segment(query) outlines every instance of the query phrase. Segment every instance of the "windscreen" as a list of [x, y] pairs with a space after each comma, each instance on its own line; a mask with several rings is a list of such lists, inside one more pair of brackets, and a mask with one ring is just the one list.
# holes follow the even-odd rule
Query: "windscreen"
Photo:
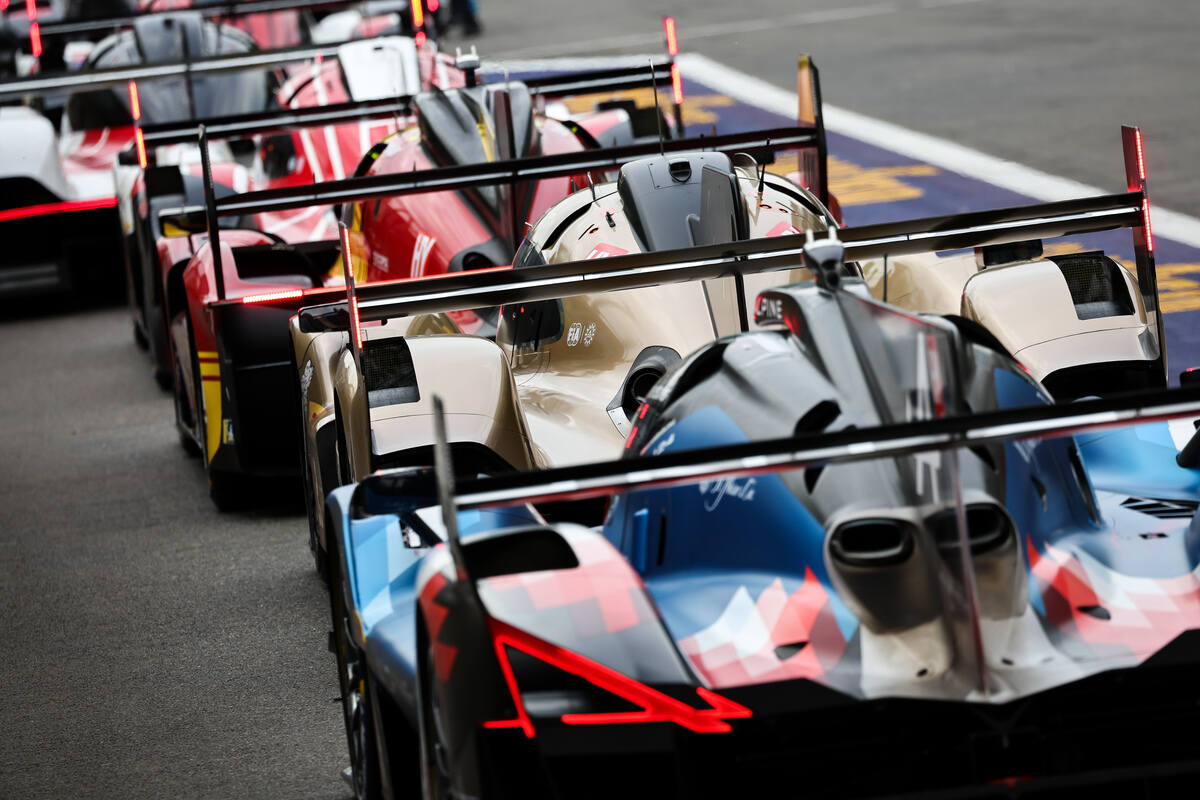
[[[268, 108], [275, 89], [272, 73], [264, 71], [246, 71], [186, 78], [180, 77], [142, 80], [137, 83], [143, 125], [178, 122], [201, 118], [257, 112]], [[183, 61], [186, 57], [195, 58], [251, 52], [255, 49], [253, 41], [244, 33], [228, 26], [219, 26], [193, 18], [171, 24], [142, 25], [133, 30], [124, 31], [100, 43], [86, 65], [86, 69], [100, 69], [146, 63]], [[132, 125], [128, 88], [121, 86], [74, 94], [68, 99], [67, 120], [72, 130], [81, 130]]]

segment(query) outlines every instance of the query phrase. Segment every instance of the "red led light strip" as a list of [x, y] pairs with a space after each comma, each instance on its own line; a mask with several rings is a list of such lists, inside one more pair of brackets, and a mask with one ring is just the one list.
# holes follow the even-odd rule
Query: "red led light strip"
[[1153, 236], [1148, 198], [1144, 198], [1142, 206], [1143, 224], [1145, 231], [1147, 250], [1152, 254], [1154, 250], [1154, 240]]
[[298, 290], [286, 290], [275, 292], [244, 296], [240, 299], [243, 304], [255, 304], [287, 299], [292, 299], [302, 297], [305, 291], [297, 289]]
[[29, 33], [32, 54], [34, 58], [38, 58], [42, 53], [42, 42], [40, 34], [40, 26], [37, 20], [37, 11], [36, 0], [26, 0], [26, 15], [27, 19], [30, 24]]
[[680, 70], [678, 64], [671, 64], [671, 81], [673, 96], [673, 100], [676, 105], [682, 105], [684, 100]]
[[0, 222], [9, 221], [53, 214], [113, 207], [117, 206], [117, 198], [113, 196], [84, 200], [56, 202], [29, 206], [0, 211]]
[[676, 29], [676, 21], [674, 17], [663, 17], [663, 23], [667, 46], [667, 51], [669, 56], [673, 57], [678, 54], [678, 45]]
[[1135, 131], [1136, 148], [1139, 179], [1145, 182], [1146, 178], [1146, 172], [1144, 158], [1142, 132], [1140, 128]]
[[147, 166], [147, 157], [143, 131], [140, 126], [141, 111], [139, 94], [136, 81], [129, 81], [129, 91], [131, 115], [134, 122], [136, 147], [139, 166], [144, 170]]
[[582, 678], [602, 689], [641, 707], [640, 712], [572, 713], [562, 715], [561, 722], [571, 725], [672, 722], [697, 733], [715, 733], [728, 732], [732, 729], [726, 719], [747, 718], [752, 716], [752, 710], [702, 687], [697, 688], [698, 696], [709, 704], [710, 708], [697, 709], [577, 653], [546, 642], [507, 624], [491, 619], [489, 623], [497, 656], [517, 712], [516, 718], [482, 722], [483, 728], [521, 728], [527, 737], [533, 738], [534, 728], [523, 703], [505, 648], [512, 647], [557, 668]]

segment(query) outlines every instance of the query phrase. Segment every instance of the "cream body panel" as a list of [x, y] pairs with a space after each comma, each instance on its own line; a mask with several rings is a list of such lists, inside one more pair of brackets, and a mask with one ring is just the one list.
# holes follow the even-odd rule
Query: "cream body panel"
[[489, 340], [465, 335], [415, 335], [407, 338], [421, 397], [415, 402], [376, 407], [370, 410], [370, 426], [373, 437], [373, 453], [380, 455], [431, 445], [433, 441], [433, 397], [441, 396], [447, 417], [447, 435], [450, 442], [473, 442], [487, 446], [517, 470], [533, 469], [529, 445], [529, 436], [522, 413], [517, 404], [517, 393], [505, 353]]
[[[887, 264], [887, 302], [909, 311], [945, 314], [956, 314], [960, 312], [962, 292], [968, 280], [979, 271], [973, 254], [945, 257], [931, 253], [889, 258]], [[882, 259], [859, 262], [862, 274], [873, 296], [884, 301], [884, 263]]]
[[1152, 341], [1147, 333], [1136, 328], [1127, 327], [1105, 330], [1094, 330], [1047, 341], [1013, 352], [1014, 356], [1039, 380], [1064, 368], [1097, 363], [1128, 361], [1147, 361], [1154, 357]]
[[[1067, 350], [1050, 348], [1042, 366], [1047, 372], [1070, 365], [1120, 359], [1130, 352], [1130, 342], [1140, 341], [1148, 329], [1144, 308], [1138, 291], [1131, 291], [1134, 314], [1090, 319], [1079, 319], [1066, 283], [1058, 266], [1047, 260], [985, 269], [971, 278], [963, 290], [961, 314], [985, 326], [1017, 357], [1037, 345], [1069, 338], [1074, 354], [1067, 357]], [[1049, 363], [1049, 352], [1056, 352], [1067, 359], [1056, 365]], [[1123, 332], [1123, 335], [1085, 336], [1103, 332]], [[1133, 358], [1146, 358], [1143, 352]], [[1127, 289], [1130, 278], [1125, 276]], [[1116, 351], [1105, 349], [1116, 346]]]

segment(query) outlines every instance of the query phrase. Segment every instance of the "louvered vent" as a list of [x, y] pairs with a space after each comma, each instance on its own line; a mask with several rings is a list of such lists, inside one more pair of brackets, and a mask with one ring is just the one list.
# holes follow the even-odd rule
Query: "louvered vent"
[[1162, 519], [1189, 518], [1195, 514], [1200, 502], [1187, 500], [1173, 500], [1129, 497], [1120, 504], [1124, 507]]
[[1056, 256], [1052, 258], [1061, 271], [1067, 284], [1078, 318], [1083, 320], [1134, 314], [1134, 308], [1126, 285], [1118, 271], [1122, 267], [1099, 251], [1091, 252]]
[[364, 342], [362, 362], [370, 407], [416, 402], [420, 399], [413, 363], [406, 340], [401, 337]]

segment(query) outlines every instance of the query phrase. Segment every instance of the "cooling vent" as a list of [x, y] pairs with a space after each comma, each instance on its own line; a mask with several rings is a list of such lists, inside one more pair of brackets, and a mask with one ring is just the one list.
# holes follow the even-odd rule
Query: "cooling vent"
[[1078, 318], [1084, 320], [1116, 316], [1132, 315], [1135, 311], [1126, 285], [1118, 271], [1122, 267], [1099, 251], [1058, 256], [1051, 259], [1060, 269], [1066, 281]]
[[1162, 519], [1190, 518], [1195, 514], [1200, 502], [1187, 500], [1168, 500], [1162, 499], [1129, 497], [1121, 503], [1123, 507]]
[[402, 337], [364, 342], [362, 361], [369, 406], [374, 407], [416, 402], [420, 399], [412, 358], [406, 341]]

